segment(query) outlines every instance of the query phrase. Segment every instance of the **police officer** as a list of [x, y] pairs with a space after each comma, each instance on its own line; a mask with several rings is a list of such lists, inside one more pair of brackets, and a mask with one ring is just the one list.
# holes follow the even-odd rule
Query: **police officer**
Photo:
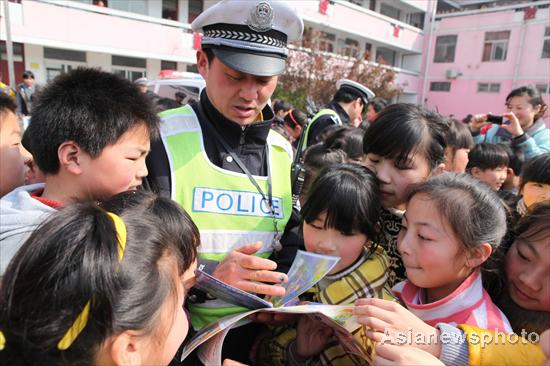
[[[299, 241], [292, 234], [291, 228], [298, 225], [298, 219], [292, 215], [290, 172], [292, 157], [292, 147], [284, 138], [270, 129], [274, 116], [268, 102], [277, 85], [278, 75], [284, 72], [288, 52], [287, 43], [299, 39], [303, 31], [303, 21], [287, 3], [266, 0], [236, 1], [223, 0], [205, 11], [191, 24], [193, 30], [202, 33], [202, 49], [197, 52], [197, 69], [207, 82], [198, 102], [162, 113], [161, 140], [153, 143], [152, 151], [148, 158], [148, 185], [153, 190], [171, 197], [183, 206], [200, 229], [201, 241], [199, 263], [216, 277], [242, 290], [263, 295], [284, 295], [284, 288], [276, 285], [288, 280], [285, 273], [294, 258]], [[198, 329], [226, 315], [244, 311], [220, 300], [209, 299], [189, 305], [193, 327]], [[230, 332], [224, 343], [224, 356], [246, 362], [250, 344], [258, 333], [253, 327], [240, 327]]]
[[336, 84], [337, 90], [330, 104], [325, 108], [320, 110], [312, 119], [305, 132], [305, 140], [304, 149], [319, 142], [319, 136], [326, 128], [332, 125], [351, 125], [357, 127], [360, 122], [361, 115], [370, 98], [376, 96], [371, 90], [361, 84], [351, 80], [345, 79], [341, 79]]

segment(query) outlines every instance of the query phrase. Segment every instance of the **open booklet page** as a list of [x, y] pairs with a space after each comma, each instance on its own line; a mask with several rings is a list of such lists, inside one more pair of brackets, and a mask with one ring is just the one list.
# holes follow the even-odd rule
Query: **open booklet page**
[[[222, 322], [226, 328], [222, 329], [216, 326], [217, 333], [212, 328], [203, 333], [203, 329], [195, 336], [183, 350], [182, 360], [190, 354], [194, 348], [203, 343], [198, 352], [199, 359], [206, 365], [221, 365], [222, 359], [222, 347], [224, 339], [231, 327], [244, 317], [256, 312], [271, 312], [295, 314], [300, 314], [312, 317], [333, 329], [333, 333], [345, 350], [349, 353], [354, 354], [364, 359], [371, 364], [370, 353], [365, 347], [365, 342], [361, 342], [361, 337], [356, 335], [362, 330], [362, 325], [358, 324], [353, 313], [353, 305], [334, 305], [307, 304], [303, 305], [293, 306], [278, 308], [272, 308], [260, 309], [230, 317]], [[201, 341], [194, 342], [200, 333]]]
[[334, 266], [339, 261], [339, 257], [326, 256], [299, 250], [288, 274], [289, 281], [284, 284], [287, 293], [282, 297], [273, 297], [268, 300], [235, 288], [201, 271], [197, 271], [197, 283], [196, 287], [222, 300], [251, 309], [243, 313], [230, 315], [201, 329], [184, 347], [181, 360], [185, 359], [196, 347], [201, 346], [198, 354], [203, 364], [221, 364], [221, 351], [224, 339], [228, 331], [233, 327], [241, 325], [249, 315], [259, 312], [270, 312], [300, 314], [307, 314], [315, 317], [333, 329], [335, 335], [346, 350], [361, 357], [368, 359], [368, 352], [353, 334], [357, 333], [361, 328], [352, 315], [353, 306], [340, 306], [317, 304], [309, 304], [294, 306], [286, 306], [322, 279]]
[[338, 257], [329, 256], [312, 253], [299, 250], [291, 267], [288, 273], [288, 281], [282, 285], [286, 291], [284, 297], [274, 297], [270, 299], [263, 299], [253, 294], [240, 290], [225, 283], [200, 270], [197, 270], [196, 281], [195, 287], [217, 298], [232, 304], [242, 306], [249, 309], [254, 309], [283, 306], [293, 299], [309, 289], [325, 276], [334, 266], [339, 261]]

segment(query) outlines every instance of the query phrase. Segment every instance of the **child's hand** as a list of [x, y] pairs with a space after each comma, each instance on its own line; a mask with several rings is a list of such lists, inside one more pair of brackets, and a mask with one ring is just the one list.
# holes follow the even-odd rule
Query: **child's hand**
[[276, 284], [288, 281], [288, 278], [286, 274], [274, 271], [278, 265], [273, 261], [251, 255], [255, 253], [262, 247], [261, 241], [253, 244], [245, 246], [231, 252], [219, 263], [214, 272], [213, 276], [232, 286], [248, 292], [273, 296], [284, 296], [286, 290], [281, 286], [272, 285], [266, 283], [272, 283]]
[[222, 366], [248, 366], [245, 364], [243, 364], [239, 362], [229, 359], [225, 359], [223, 362]]
[[413, 347], [393, 345], [388, 343], [381, 343], [376, 346], [376, 354], [373, 359], [374, 365], [378, 366], [393, 365], [400, 365], [407, 366], [411, 365], [426, 366], [444, 366], [444, 364], [438, 359], [429, 353]]
[[298, 322], [296, 342], [295, 345], [295, 357], [298, 361], [302, 362], [310, 358], [319, 354], [323, 350], [324, 350], [332, 335], [333, 330], [314, 317], [310, 316], [301, 316]]
[[356, 300], [354, 313], [357, 317], [358, 322], [370, 328], [366, 330], [366, 335], [376, 342], [387, 343], [395, 343], [402, 344], [410, 340], [414, 344], [407, 344], [430, 353], [435, 357], [439, 357], [441, 350], [440, 342], [438, 342], [440, 333], [439, 330], [425, 323], [420, 319], [398, 303], [391, 301], [373, 298]]
[[473, 117], [469, 126], [470, 130], [474, 133], [478, 133], [482, 127], [489, 123], [486, 121], [487, 115], [485, 114], [479, 114], [474, 116]]
[[550, 366], [550, 329], [546, 329], [540, 336], [540, 341], [539, 343], [546, 358], [544, 362], [543, 362], [541, 366]]

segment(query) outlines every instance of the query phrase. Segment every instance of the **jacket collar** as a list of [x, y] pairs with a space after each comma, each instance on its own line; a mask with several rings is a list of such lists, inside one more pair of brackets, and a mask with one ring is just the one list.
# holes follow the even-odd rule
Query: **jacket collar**
[[349, 116], [345, 110], [343, 108], [338, 102], [333, 101], [329, 104], [329, 108], [334, 110], [335, 111], [336, 111], [339, 116], [341, 121], [344, 125], [348, 125], [349, 123]]
[[200, 98], [200, 102], [203, 110], [208, 120], [206, 123], [211, 123], [221, 136], [223, 136], [228, 144], [234, 148], [240, 145], [246, 144], [265, 145], [270, 128], [275, 116], [268, 104], [262, 111], [264, 119], [262, 122], [257, 122], [244, 127], [222, 115], [213, 105], [210, 101], [206, 93], [206, 89], [204, 89]]

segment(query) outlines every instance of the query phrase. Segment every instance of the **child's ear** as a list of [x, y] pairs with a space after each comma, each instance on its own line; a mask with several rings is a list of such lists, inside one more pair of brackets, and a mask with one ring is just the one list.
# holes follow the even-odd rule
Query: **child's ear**
[[431, 176], [435, 176], [445, 172], [445, 163], [440, 163], [437, 167], [433, 169], [430, 175]]
[[476, 268], [480, 266], [489, 258], [493, 251], [492, 246], [488, 243], [483, 243], [471, 251], [467, 261], [467, 266], [471, 268]]
[[64, 169], [73, 174], [78, 175], [82, 174], [81, 163], [82, 163], [83, 151], [78, 144], [72, 141], [65, 141], [59, 146], [58, 151], [58, 156], [60, 168]]
[[481, 170], [477, 167], [472, 167], [470, 171], [470, 174], [475, 177], [479, 177], [478, 176]]
[[127, 331], [112, 337], [110, 348], [110, 357], [115, 365], [142, 365], [141, 347], [143, 346], [139, 340], [139, 338], [130, 331]]

